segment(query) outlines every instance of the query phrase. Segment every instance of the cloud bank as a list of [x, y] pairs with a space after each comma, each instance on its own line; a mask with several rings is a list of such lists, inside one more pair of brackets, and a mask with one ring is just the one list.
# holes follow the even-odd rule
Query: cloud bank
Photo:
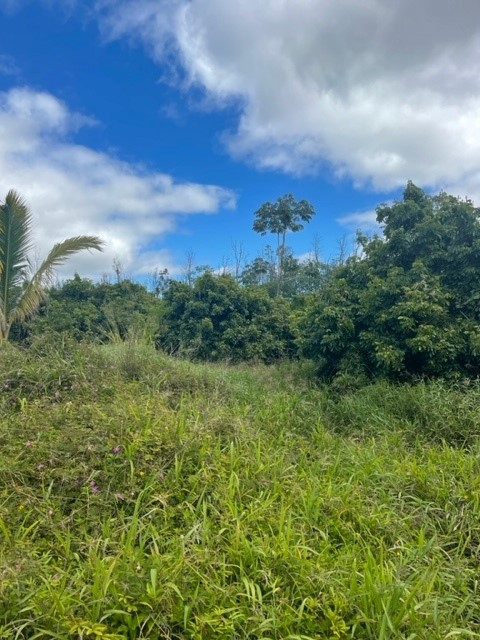
[[155, 267], [175, 268], [167, 250], [152, 250], [152, 245], [165, 233], [174, 230], [179, 216], [214, 213], [223, 207], [234, 207], [234, 195], [227, 190], [213, 185], [176, 182], [170, 175], [149, 172], [104, 153], [73, 143], [71, 139], [79, 128], [93, 124], [90, 118], [71, 112], [66, 105], [51, 94], [33, 91], [27, 88], [17, 88], [0, 94], [0, 200], [11, 187], [16, 189], [29, 201], [34, 217], [39, 257], [43, 258], [53, 243], [68, 237], [83, 234], [96, 234], [106, 240], [107, 246], [103, 254], [80, 254], [68, 262], [61, 272], [64, 276], [77, 270], [83, 275], [98, 277], [111, 270], [113, 259], [117, 256], [127, 273], [140, 275], [152, 272]]
[[103, 31], [109, 38], [139, 38], [160, 63], [172, 62], [172, 53], [183, 85], [201, 87], [210, 101], [220, 107], [233, 104], [240, 111], [236, 129], [224, 133], [224, 141], [232, 156], [249, 161], [256, 166], [296, 174], [316, 173], [328, 166], [338, 177], [346, 176], [357, 185], [386, 191], [397, 187], [410, 178], [424, 186], [464, 185], [480, 192], [480, 178], [474, 167], [480, 166], [480, 7], [478, 0], [388, 0], [228, 0], [100, 0], [97, 5]]

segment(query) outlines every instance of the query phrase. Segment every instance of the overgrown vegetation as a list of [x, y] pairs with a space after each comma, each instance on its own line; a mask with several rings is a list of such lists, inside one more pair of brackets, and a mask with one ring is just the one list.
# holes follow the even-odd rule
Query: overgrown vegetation
[[285, 196], [274, 205], [268, 203], [257, 212], [254, 228], [262, 232], [270, 231], [278, 235], [277, 251], [267, 251], [233, 274], [216, 274], [206, 267], [180, 281], [169, 279], [163, 269], [152, 292], [128, 280], [95, 284], [78, 276], [50, 290], [48, 302], [26, 326], [17, 325], [15, 339], [26, 342], [37, 334], [66, 332], [77, 339], [104, 341], [112, 332], [123, 339], [130, 331], [146, 331], [165, 351], [204, 361], [257, 361], [268, 362], [307, 357], [313, 361], [321, 378], [342, 384], [349, 380], [361, 384], [376, 379], [399, 380], [477, 378], [480, 372], [480, 212], [471, 202], [442, 193], [431, 197], [410, 182], [401, 201], [377, 207], [377, 221], [383, 225], [383, 235], [370, 238], [360, 235], [357, 255], [324, 265], [316, 252], [304, 263], [292, 256], [285, 244], [287, 230], [298, 231], [314, 214], [308, 203]]
[[201, 365], [167, 358], [148, 345], [133, 341], [101, 346], [36, 343], [27, 351], [8, 345], [2, 347], [0, 443], [0, 638], [274, 638], [441, 639], [478, 637], [480, 598], [477, 576], [480, 548], [479, 461], [480, 388], [474, 383], [447, 389], [441, 383], [396, 386], [381, 383], [342, 395], [311, 385], [299, 367]]
[[331, 271], [319, 292], [309, 300], [306, 312], [300, 321], [299, 339], [302, 353], [317, 360], [322, 375], [330, 377], [340, 374], [361, 375], [371, 378], [384, 377], [395, 380], [419, 377], [477, 377], [480, 372], [480, 226], [479, 210], [470, 202], [442, 193], [434, 198], [409, 182], [401, 202], [377, 207], [377, 220], [384, 225], [382, 238], [360, 238], [362, 256], [351, 258]]
[[[442, 194], [432, 198], [409, 182], [402, 201], [377, 208], [384, 237], [360, 238], [359, 254], [326, 266], [314, 255], [305, 263], [294, 258], [285, 245], [286, 231], [296, 231], [314, 212], [290, 195], [257, 211], [257, 231], [277, 233], [278, 247], [233, 273], [218, 275], [208, 268], [190, 272], [183, 282], [171, 280], [160, 270], [153, 291], [121, 277], [116, 264], [117, 283], [94, 283], [79, 276], [50, 289], [37, 314], [24, 323], [9, 314], [10, 343], [0, 342], [0, 639], [124, 639], [374, 640], [480, 638], [478, 563], [480, 559], [480, 303], [480, 222], [473, 203]], [[19, 301], [26, 290], [20, 260], [13, 292]], [[35, 308], [44, 294], [39, 284]]]
[[157, 340], [158, 346], [170, 353], [178, 353], [202, 360], [227, 360], [235, 362], [252, 360], [271, 362], [291, 357], [295, 352], [294, 338], [289, 316], [289, 305], [280, 298], [271, 299], [263, 289], [252, 287], [241, 287], [230, 275], [216, 276], [208, 272], [196, 280], [193, 286], [178, 282], [172, 282], [163, 300], [164, 310]]

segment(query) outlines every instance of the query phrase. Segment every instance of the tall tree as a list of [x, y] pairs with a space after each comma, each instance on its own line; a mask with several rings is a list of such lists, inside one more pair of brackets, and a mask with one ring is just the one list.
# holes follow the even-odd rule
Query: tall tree
[[263, 235], [269, 232], [277, 235], [277, 294], [280, 294], [281, 290], [283, 265], [285, 255], [286, 237], [288, 231], [295, 232], [303, 230], [304, 224], [309, 222], [315, 214], [314, 208], [308, 201], [304, 200], [297, 201], [292, 194], [286, 194], [278, 199], [275, 203], [266, 202], [254, 213], [255, 219], [253, 226], [253, 230]]
[[33, 269], [29, 256], [33, 247], [31, 237], [32, 216], [26, 203], [15, 190], [10, 190], [0, 208], [0, 342], [8, 339], [11, 327], [16, 322], [22, 322], [37, 310], [44, 295], [44, 288], [52, 279], [54, 269], [76, 252], [87, 249], [102, 250], [103, 243], [97, 236], [79, 236], [70, 238], [54, 245], [48, 255], [36, 270]]

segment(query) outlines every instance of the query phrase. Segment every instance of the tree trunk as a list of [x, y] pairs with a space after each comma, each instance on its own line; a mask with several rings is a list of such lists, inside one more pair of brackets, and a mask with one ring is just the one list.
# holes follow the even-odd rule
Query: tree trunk
[[277, 296], [281, 295], [282, 288], [283, 270], [283, 264], [285, 248], [286, 238], [286, 230], [284, 230], [282, 234], [282, 241], [280, 245], [280, 234], [278, 234], [277, 249], [278, 260], [277, 277]]
[[0, 322], [0, 343], [7, 341], [9, 336], [10, 326], [7, 324], [5, 320], [1, 319]]

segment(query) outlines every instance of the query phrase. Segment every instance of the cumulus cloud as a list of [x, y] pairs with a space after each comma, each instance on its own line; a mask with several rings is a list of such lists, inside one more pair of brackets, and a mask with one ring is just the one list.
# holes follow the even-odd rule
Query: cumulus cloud
[[104, 153], [72, 142], [71, 138], [79, 127], [92, 124], [92, 119], [70, 111], [66, 105], [51, 94], [33, 91], [27, 88], [18, 88], [0, 94], [0, 199], [11, 188], [16, 188], [28, 201], [33, 211], [39, 257], [43, 257], [54, 242], [76, 235], [97, 234], [107, 241], [104, 254], [80, 254], [67, 263], [61, 274], [70, 274], [77, 270], [84, 275], [98, 276], [110, 270], [114, 257], [118, 257], [127, 273], [138, 274], [151, 272], [155, 266], [174, 269], [171, 258], [165, 250], [152, 249], [162, 234], [174, 230], [179, 216], [214, 213], [223, 207], [230, 208], [235, 204], [233, 193], [217, 186], [175, 181], [170, 175], [149, 172]]
[[97, 4], [104, 32], [114, 38], [126, 36], [140, 38], [154, 57], [163, 63], [174, 55], [183, 72], [182, 81], [201, 87], [218, 107], [234, 102], [240, 113], [236, 129], [223, 134], [229, 153], [259, 166], [297, 174], [317, 172], [328, 166], [336, 175], [349, 177], [355, 184], [383, 190], [396, 188], [410, 178], [423, 185], [463, 184], [471, 169], [480, 163], [480, 3], [476, 0], [388, 0], [228, 0], [102, 0]]

